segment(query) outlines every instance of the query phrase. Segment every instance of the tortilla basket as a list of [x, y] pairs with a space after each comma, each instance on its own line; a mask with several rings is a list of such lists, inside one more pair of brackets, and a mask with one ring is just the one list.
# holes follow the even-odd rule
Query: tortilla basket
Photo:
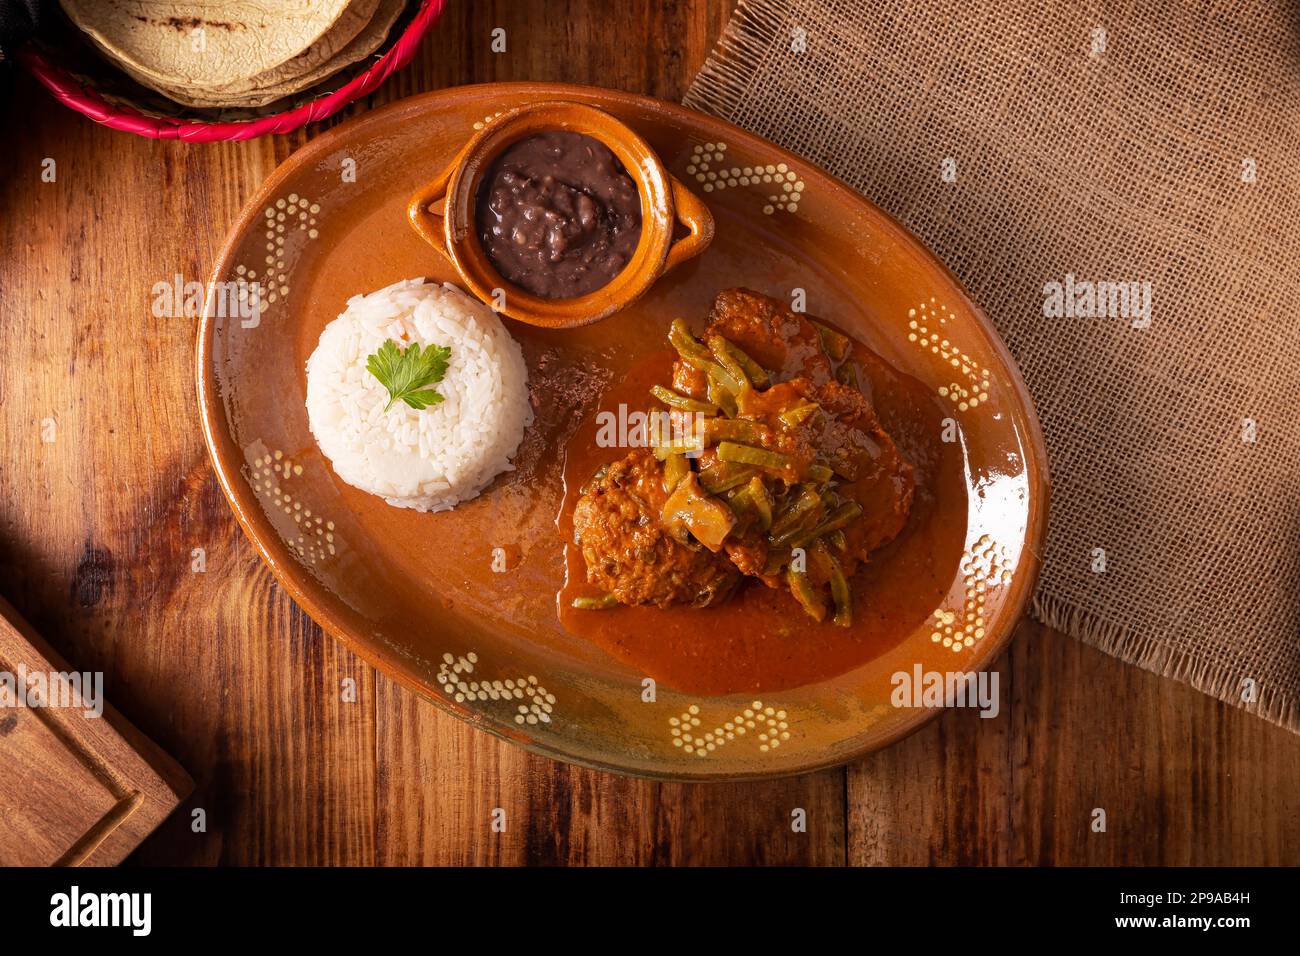
[[[202, 110], [183, 107], [134, 84], [97, 56], [79, 56], [75, 39], [66, 44], [37, 43], [26, 46], [17, 56], [29, 72], [63, 104], [107, 127], [152, 138], [202, 142], [252, 139], [267, 134], [283, 134], [334, 115], [350, 103], [371, 93], [393, 74], [409, 63], [422, 40], [441, 16], [447, 0], [425, 0], [411, 7], [395, 26], [380, 56], [361, 61], [363, 68], [336, 89], [291, 99], [290, 106], [268, 114], [263, 110]], [[337, 82], [349, 74], [349, 70], [330, 79]]]

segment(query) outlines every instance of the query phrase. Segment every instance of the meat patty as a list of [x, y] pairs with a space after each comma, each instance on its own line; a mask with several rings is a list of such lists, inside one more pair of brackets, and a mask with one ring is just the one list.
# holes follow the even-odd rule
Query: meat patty
[[836, 491], [860, 504], [864, 515], [844, 530], [848, 543], [846, 573], [852, 573], [852, 565], [897, 535], [904, 527], [915, 492], [914, 469], [879, 422], [871, 402], [858, 388], [835, 381], [832, 363], [822, 348], [817, 330], [807, 318], [786, 308], [781, 301], [739, 287], [722, 292], [716, 297], [706, 335], [723, 335], [785, 381], [768, 389], [752, 417], [764, 422], [770, 418], [762, 406], [780, 407], [790, 399], [780, 394], [784, 390], [818, 403], [827, 414], [814, 416], [806, 424], [786, 432], [777, 445], [784, 451], [798, 455], [805, 448], [815, 449], [819, 458], [833, 465], [842, 476]]
[[[845, 529], [847, 543], [846, 558], [865, 562], [870, 552], [899, 535], [906, 523], [915, 492], [914, 470], [880, 423], [871, 404], [858, 389], [832, 381], [817, 389], [817, 398], [824, 409], [833, 412], [817, 441], [827, 460], [849, 463], [853, 477], [836, 487], [840, 494], [857, 502], [863, 509], [862, 516]], [[852, 574], [852, 561], [845, 560], [845, 572]]]
[[606, 473], [589, 484], [574, 508], [575, 543], [582, 549], [589, 583], [600, 587], [626, 605], [653, 604], [663, 607], [681, 602], [703, 607], [727, 599], [741, 575], [723, 552], [715, 554], [694, 541], [677, 539], [660, 520], [667, 497], [662, 485], [662, 470], [650, 450], [638, 449], [608, 467]]
[[[649, 449], [639, 449], [611, 465], [585, 488], [574, 510], [575, 540], [586, 561], [587, 579], [623, 604], [708, 606], [725, 600], [744, 576], [778, 589], [803, 568], [787, 572], [795, 548], [811, 548], [818, 560], [805, 571], [816, 588], [826, 587], [841, 569], [847, 576], [878, 547], [897, 536], [906, 524], [915, 489], [914, 470], [880, 423], [868, 395], [839, 379], [845, 364], [860, 359], [837, 334], [786, 308], [782, 302], [745, 289], [730, 289], [716, 296], [704, 341], [721, 336], [771, 373], [772, 382], [740, 390], [714, 427], [728, 424], [740, 445], [723, 460], [718, 446], [707, 448], [684, 473], [681, 458], [673, 458], [675, 488], [671, 496], [664, 488], [664, 468]], [[696, 353], [673, 364], [672, 385], [677, 392], [702, 401], [709, 397], [704, 357]], [[843, 538], [835, 537], [836, 556], [828, 557], [830, 531], [821, 525], [837, 510]], [[790, 506], [797, 494], [804, 511], [783, 511], [793, 523], [777, 531], [772, 514]], [[691, 413], [673, 410], [674, 424], [684, 426]], [[813, 598], [799, 599], [819, 621]], [[728, 441], [721, 429], [713, 432], [714, 441]], [[715, 351], [718, 361], [726, 366], [725, 352]], [[763, 452], [778, 460], [755, 460]], [[862, 362], [875, 360], [863, 349]]]
[[777, 380], [799, 377], [807, 378], [815, 387], [834, 380], [832, 363], [823, 350], [817, 330], [803, 316], [788, 309], [781, 301], [744, 288], [732, 288], [719, 293], [711, 309], [707, 335], [720, 335], [729, 340], [765, 368], [775, 372]]

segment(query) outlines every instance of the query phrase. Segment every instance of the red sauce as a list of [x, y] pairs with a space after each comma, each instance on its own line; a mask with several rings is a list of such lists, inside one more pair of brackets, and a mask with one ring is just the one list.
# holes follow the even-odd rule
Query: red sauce
[[[899, 643], [928, 617], [947, 591], [965, 542], [966, 499], [959, 445], [940, 441], [944, 411], [933, 394], [916, 380], [899, 373], [864, 346], [855, 342], [853, 356], [863, 373], [862, 385], [883, 425], [916, 469], [917, 491], [905, 529], [853, 575], [854, 621], [848, 629], [808, 619], [789, 593], [746, 580], [731, 601], [716, 607], [621, 607], [597, 611], [572, 609], [572, 598], [598, 592], [586, 583], [585, 561], [573, 540], [572, 512], [582, 486], [599, 466], [623, 457], [628, 449], [597, 447], [594, 415], [575, 434], [566, 449], [564, 469], [565, 494], [557, 524], [565, 543], [566, 582], [557, 598], [563, 628], [604, 648], [609, 654], [669, 687], [688, 693], [715, 694], [768, 692], [804, 685], [847, 673]], [[631, 411], [655, 408], [647, 389], [670, 381], [672, 352], [662, 352], [633, 366], [625, 380], [608, 390], [596, 408], [616, 413], [621, 402]]]

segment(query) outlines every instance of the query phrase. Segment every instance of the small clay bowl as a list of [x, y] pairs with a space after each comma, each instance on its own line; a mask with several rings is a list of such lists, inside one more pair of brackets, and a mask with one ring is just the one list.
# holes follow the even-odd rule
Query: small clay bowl
[[[544, 328], [573, 328], [599, 321], [635, 302], [663, 273], [700, 254], [710, 243], [714, 229], [713, 216], [702, 201], [667, 171], [653, 149], [631, 128], [600, 109], [571, 102], [551, 101], [520, 107], [495, 117], [470, 139], [450, 165], [413, 196], [407, 209], [410, 222], [419, 235], [449, 260], [470, 292], [511, 318]], [[508, 147], [530, 135], [557, 129], [586, 134], [607, 145], [636, 183], [641, 201], [642, 232], [629, 264], [605, 286], [581, 296], [552, 299], [537, 296], [504, 279], [486, 255], [475, 228], [475, 208], [483, 178], [496, 158]], [[495, 290], [504, 290], [504, 304]]]

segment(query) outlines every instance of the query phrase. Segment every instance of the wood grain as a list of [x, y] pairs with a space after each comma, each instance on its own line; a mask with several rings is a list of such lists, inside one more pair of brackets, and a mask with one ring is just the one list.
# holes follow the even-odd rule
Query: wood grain
[[[197, 427], [193, 383], [193, 319], [155, 319], [150, 312], [152, 285], [176, 275], [205, 281], [220, 240], [257, 184], [320, 127], [281, 138], [199, 147], [146, 141], [100, 128], [58, 106], [24, 77], [8, 100], [0, 193], [0, 589], [78, 668], [106, 671], [106, 696], [192, 773], [197, 792], [132, 858], [141, 863], [335, 864], [480, 863], [1300, 863], [1300, 740], [1273, 726], [1028, 624], [1003, 660], [1003, 713], [988, 721], [969, 711], [947, 714], [917, 735], [846, 770], [759, 784], [686, 786], [624, 779], [538, 759], [459, 723], [389, 682], [324, 635], [278, 588], [241, 535], [216, 486]], [[679, 99], [726, 21], [731, 2], [624, 2], [455, 2], [411, 67], [346, 115], [419, 91], [463, 83], [523, 79], [584, 82]], [[507, 30], [507, 53], [490, 53], [490, 32]], [[207, 832], [191, 832], [189, 810], [207, 810]], [[1107, 833], [1088, 828], [1095, 807], [1107, 810]], [[807, 812], [807, 832], [790, 829], [794, 809]], [[55, 183], [40, 179], [46, 157], [58, 164]], [[193, 571], [195, 548], [203, 548], [207, 570]], [[504, 810], [504, 832], [492, 828], [496, 809]]]
[[[0, 599], [0, 670], [8, 679], [0, 716], [0, 865], [106, 865], [119, 863], [191, 792], [193, 783], [180, 767], [104, 701], [97, 686], [81, 682], [95, 677], [73, 671], [5, 600]], [[33, 675], [43, 676], [43, 684], [35, 685], [38, 706], [27, 706]]]

